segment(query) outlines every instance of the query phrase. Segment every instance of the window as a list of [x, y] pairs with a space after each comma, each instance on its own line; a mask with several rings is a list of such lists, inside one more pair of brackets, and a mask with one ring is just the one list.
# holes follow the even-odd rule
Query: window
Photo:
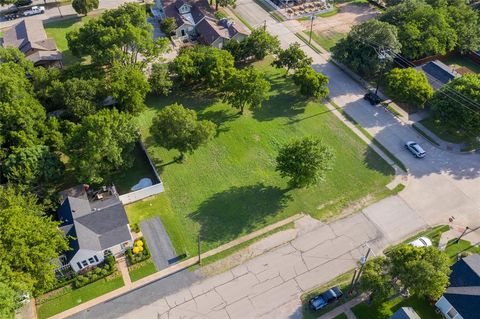
[[458, 315], [458, 313], [455, 309], [455, 308], [452, 307], [447, 313], [448, 317], [453, 319], [454, 318]]
[[97, 256], [95, 254], [94, 258], [96, 262], [99, 262], [99, 260]]
[[89, 263], [91, 264], [95, 263], [95, 261], [93, 257], [92, 257], [88, 259]]
[[84, 260], [83, 259], [82, 264], [84, 267], [88, 266], [88, 264], [86, 260]]
[[79, 269], [82, 269], [83, 268], [81, 263], [79, 262], [77, 262], [77, 267], [78, 265]]

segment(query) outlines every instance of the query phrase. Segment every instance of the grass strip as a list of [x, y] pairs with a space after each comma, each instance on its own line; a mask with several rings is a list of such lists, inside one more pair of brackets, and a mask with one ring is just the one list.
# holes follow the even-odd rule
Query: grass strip
[[433, 144], [437, 146], [440, 146], [440, 144], [438, 143], [431, 137], [427, 134], [421, 129], [416, 125], [414, 124], [412, 124], [412, 127], [421, 135], [426, 139]]
[[306, 39], [302, 33], [295, 33], [296, 36], [303, 42], [307, 45], [318, 54], [322, 54], [322, 53], [319, 49], [314, 46], [313, 46], [309, 43], [307, 37]]
[[[339, 11], [339, 10], [335, 5], [332, 10], [325, 12], [314, 15], [317, 17], [323, 18], [330, 17], [336, 15]], [[311, 20], [311, 16], [305, 16], [298, 19], [296, 20], [301, 21]]]
[[243, 17], [233, 10], [230, 11], [237, 17], [235, 18], [238, 18], [249, 30], [253, 31], [254, 29]]
[[156, 272], [157, 271], [155, 265], [151, 259], [145, 261], [138, 264], [134, 265], [129, 268], [129, 275], [132, 282], [134, 282], [145, 277], [150, 275]]

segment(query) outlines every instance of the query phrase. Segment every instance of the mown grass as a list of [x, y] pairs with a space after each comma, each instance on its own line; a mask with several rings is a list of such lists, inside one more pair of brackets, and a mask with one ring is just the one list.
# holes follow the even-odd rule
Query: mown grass
[[[332, 48], [336, 45], [336, 43], [342, 39], [346, 36], [346, 34], [337, 32], [329, 31], [330, 32], [325, 32], [321, 34], [317, 34], [316, 32], [312, 32], [311, 36], [313, 41], [315, 41], [315, 42], [326, 50], [330, 52]], [[304, 31], [307, 37], [310, 37], [310, 31]]]
[[134, 265], [131, 271], [129, 268], [129, 275], [132, 282], [136, 281], [154, 273], [157, 271], [155, 265], [151, 259], [145, 261], [140, 264]]
[[436, 120], [430, 117], [420, 121], [421, 125], [422, 124], [441, 139], [447, 142], [460, 144], [466, 142], [467, 138], [463, 132], [459, 130], [456, 130], [444, 124], [440, 121]]
[[[197, 96], [194, 92], [174, 93], [166, 98], [150, 97], [148, 101], [149, 108], [138, 117], [149, 153], [156, 165], [165, 186], [165, 192], [157, 197], [129, 205], [126, 209], [131, 223], [136, 223], [149, 217], [160, 216], [178, 254], [185, 253], [190, 256], [196, 253], [198, 233], [202, 240], [202, 251], [206, 251], [270, 224], [300, 212], [305, 212], [317, 218], [324, 219], [337, 215], [345, 208], [368, 197], [370, 202], [390, 195], [385, 186], [393, 178], [394, 170], [341, 122], [323, 105], [316, 101], [308, 101], [298, 94], [298, 89], [286, 75], [284, 70], [279, 70], [269, 66], [270, 60], [255, 65], [264, 71], [272, 86], [269, 100], [260, 108], [239, 116], [235, 110], [218, 100]], [[179, 154], [175, 151], [168, 151], [158, 146], [150, 136], [149, 129], [152, 119], [159, 110], [175, 101], [187, 107], [197, 110], [201, 119], [210, 119], [218, 124], [219, 131], [214, 140], [187, 156], [183, 163], [173, 161]], [[334, 150], [336, 158], [333, 168], [327, 175], [325, 182], [303, 189], [291, 189], [275, 170], [275, 158], [280, 147], [293, 139], [311, 135], [319, 137]]]
[[37, 305], [37, 312], [40, 319], [48, 318], [56, 314], [76, 306], [87, 301], [119, 288], [124, 285], [122, 277], [120, 275], [112, 280], [102, 279], [78, 289], [69, 290], [64, 294], [57, 295]]
[[446, 247], [445, 249], [445, 253], [447, 254], [450, 259], [451, 264], [453, 264], [458, 260], [458, 256], [462, 254], [463, 253], [476, 254], [480, 254], [480, 247], [477, 246], [479, 245], [474, 245], [469, 241], [461, 239], [457, 244], [456, 239], [453, 239], [448, 242]]

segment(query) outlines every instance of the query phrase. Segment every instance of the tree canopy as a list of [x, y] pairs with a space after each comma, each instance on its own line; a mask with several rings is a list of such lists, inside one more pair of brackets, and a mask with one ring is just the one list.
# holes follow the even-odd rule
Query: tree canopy
[[133, 151], [135, 143], [138, 137], [138, 130], [133, 119], [130, 115], [114, 110], [104, 109], [95, 114], [85, 117], [80, 124], [73, 125], [72, 131], [68, 137], [65, 152], [69, 156], [71, 164], [75, 169], [76, 175], [79, 182], [85, 183], [94, 183], [99, 184], [116, 171], [130, 167], [133, 163]]
[[215, 3], [215, 10], [218, 11], [219, 7], [225, 7], [230, 6], [234, 8], [236, 7], [236, 0], [216, 0]]
[[78, 14], [82, 14], [86, 16], [87, 14], [95, 9], [98, 9], [99, 5], [99, 0], [73, 0], [72, 2], [72, 6], [74, 9]]
[[273, 65], [279, 68], [286, 67], [288, 73], [291, 69], [295, 70], [306, 67], [310, 66], [312, 62], [312, 58], [308, 57], [305, 53], [300, 47], [299, 43], [294, 43], [289, 45], [287, 49], [279, 51], [276, 58], [273, 63]]
[[270, 89], [270, 85], [261, 72], [251, 66], [237, 71], [228, 79], [226, 84], [223, 89], [225, 101], [229, 103], [234, 107], [240, 110], [240, 113], [243, 114], [245, 107], [260, 107], [263, 101], [267, 100]]
[[216, 132], [216, 126], [213, 122], [206, 120], [198, 121], [196, 111], [187, 109], [179, 104], [173, 104], [162, 109], [154, 119], [151, 128], [152, 135], [159, 145], [169, 150], [174, 149], [178, 150], [181, 154], [179, 159], [183, 159], [185, 153], [191, 153], [201, 145], [207, 142], [213, 138]]
[[319, 139], [311, 137], [307, 137], [301, 139], [295, 140], [283, 146], [280, 150], [276, 159], [276, 169], [282, 177], [288, 177], [290, 185], [294, 187], [304, 187], [313, 185], [324, 180], [326, 172], [331, 169], [334, 156], [331, 148], [323, 144]]
[[308, 66], [296, 71], [293, 78], [295, 84], [300, 86], [300, 91], [302, 95], [309, 97], [320, 98], [324, 98], [328, 96], [329, 91], [327, 86], [329, 81], [328, 77], [320, 73], [315, 71], [312, 67]]
[[177, 28], [177, 24], [175, 18], [171, 17], [167, 17], [160, 22], [160, 27], [161, 31], [165, 33], [165, 35], [170, 36], [168, 37], [172, 36]]
[[264, 59], [267, 55], [276, 53], [280, 48], [280, 42], [277, 36], [273, 36], [269, 33], [268, 33], [264, 27], [258, 27], [246, 38], [239, 42], [240, 41], [233, 40], [229, 41], [225, 47], [226, 50], [229, 51], [237, 62], [243, 62], [254, 59], [259, 60]]
[[173, 82], [170, 76], [169, 69], [168, 71], [168, 66], [169, 65], [165, 64], [156, 63], [151, 65], [151, 73], [149, 78], [149, 82], [152, 92], [161, 95], [168, 95], [173, 87]]
[[398, 68], [394, 68], [387, 74], [386, 78], [387, 94], [398, 102], [407, 103], [415, 107], [423, 108], [424, 104], [433, 97], [433, 90], [429, 83], [425, 74], [412, 68], [408, 68], [402, 69]]

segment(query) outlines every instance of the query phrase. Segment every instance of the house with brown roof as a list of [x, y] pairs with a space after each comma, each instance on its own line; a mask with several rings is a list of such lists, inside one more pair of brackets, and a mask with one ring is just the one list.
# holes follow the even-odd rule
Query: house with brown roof
[[223, 19], [219, 21], [215, 18], [214, 12], [207, 0], [156, 0], [155, 10], [152, 10], [160, 20], [167, 18], [174, 18], [177, 26], [173, 38], [177, 39], [186, 40], [198, 41], [204, 44], [214, 46], [221, 49], [227, 41], [233, 39], [240, 41], [244, 38], [248, 36], [248, 32], [240, 26], [236, 26], [233, 22], [227, 19]]
[[34, 63], [35, 66], [57, 66], [61, 67], [63, 57], [61, 53], [59, 52], [53, 39], [47, 37], [43, 24], [41, 20], [31, 20], [24, 20], [4, 32], [3, 43], [3, 47], [13, 47], [18, 49], [25, 54], [26, 58]]

